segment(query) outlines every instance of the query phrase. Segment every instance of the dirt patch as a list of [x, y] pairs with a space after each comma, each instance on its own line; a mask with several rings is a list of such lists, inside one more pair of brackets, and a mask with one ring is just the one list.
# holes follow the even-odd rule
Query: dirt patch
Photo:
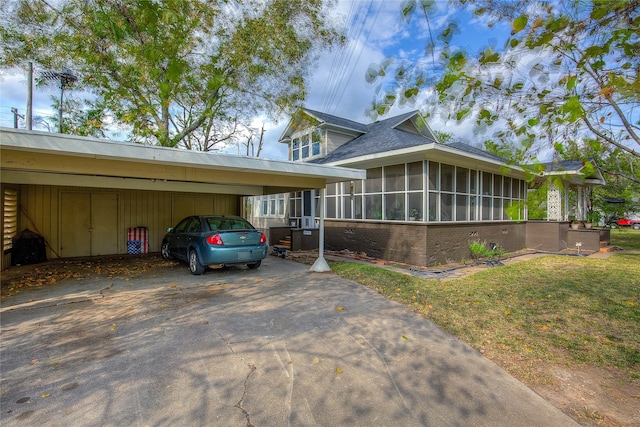
[[527, 385], [541, 396], [584, 426], [604, 426], [608, 427], [631, 426], [640, 426], [640, 381], [630, 379], [625, 373], [613, 369], [593, 367], [570, 368], [548, 365], [543, 365], [540, 369], [552, 379], [551, 385]]

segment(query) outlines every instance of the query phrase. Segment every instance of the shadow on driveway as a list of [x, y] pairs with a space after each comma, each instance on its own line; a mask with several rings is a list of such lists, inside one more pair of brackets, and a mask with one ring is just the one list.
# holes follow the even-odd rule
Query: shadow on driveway
[[124, 425], [155, 426], [183, 425], [264, 426], [289, 425], [433, 426], [512, 425], [527, 426], [576, 425], [572, 420], [474, 350], [417, 315], [362, 286], [329, 273], [311, 273], [305, 265], [269, 256], [258, 271], [238, 268], [208, 271], [202, 276], [191, 276], [184, 264], [167, 264], [150, 270], [137, 277], [89, 277], [69, 279], [46, 288], [32, 289], [2, 300], [0, 364], [1, 373], [0, 418], [2, 426], [41, 425], [89, 426]]

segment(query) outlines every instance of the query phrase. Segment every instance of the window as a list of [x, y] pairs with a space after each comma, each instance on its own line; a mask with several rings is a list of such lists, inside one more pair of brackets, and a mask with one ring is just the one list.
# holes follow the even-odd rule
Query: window
[[468, 187], [469, 189], [469, 170], [465, 168], [457, 167], [456, 170], [456, 192], [459, 193], [465, 193], [465, 194], [469, 192]]
[[[275, 195], [257, 196], [255, 199], [255, 205], [260, 206], [259, 215], [263, 217], [285, 217], [285, 194], [277, 194]], [[295, 198], [290, 198], [290, 214], [292, 217], [295, 209]]]
[[17, 225], [18, 215], [18, 194], [16, 190], [7, 188], [4, 190], [3, 205], [3, 251], [7, 251], [12, 248], [13, 238], [17, 233], [18, 223]]
[[291, 161], [304, 161], [307, 159], [320, 155], [322, 150], [321, 148], [322, 140], [322, 130], [318, 129], [313, 130], [308, 130], [299, 134], [297, 134], [292, 138], [291, 147]]
[[317, 129], [312, 134], [312, 156], [316, 156], [320, 155], [321, 151], [321, 130]]
[[441, 164], [441, 184], [440, 191], [453, 192], [454, 172], [454, 167], [450, 165]]
[[292, 157], [291, 157], [293, 161], [296, 161], [300, 159], [300, 143], [299, 139], [292, 139], [292, 145], [291, 143], [292, 151]]
[[404, 164], [400, 165], [385, 167], [385, 192], [404, 191], [405, 187], [405, 168]]
[[423, 188], [424, 177], [423, 172], [423, 162], [415, 162], [407, 165], [408, 173], [408, 190], [422, 190]]
[[301, 159], [305, 159], [309, 157], [309, 135], [303, 135], [301, 138]]
[[405, 220], [405, 198], [403, 193], [393, 193], [384, 195], [385, 201], [385, 213], [384, 220]]
[[432, 161], [420, 161], [404, 164], [380, 167], [367, 170], [367, 180], [328, 185], [326, 189], [327, 205], [327, 217], [339, 219], [355, 219], [397, 221], [457, 222], [480, 221], [516, 221], [525, 219], [524, 205], [526, 194], [524, 181], [510, 177]]

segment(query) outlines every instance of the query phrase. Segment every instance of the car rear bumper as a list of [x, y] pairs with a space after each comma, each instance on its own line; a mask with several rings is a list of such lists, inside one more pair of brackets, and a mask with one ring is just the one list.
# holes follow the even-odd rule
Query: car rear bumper
[[257, 262], [267, 257], [268, 251], [268, 245], [258, 245], [256, 246], [249, 246], [240, 248], [236, 247], [224, 248], [226, 247], [217, 247], [209, 246], [203, 253], [200, 261], [202, 265], [236, 264], [245, 264]]

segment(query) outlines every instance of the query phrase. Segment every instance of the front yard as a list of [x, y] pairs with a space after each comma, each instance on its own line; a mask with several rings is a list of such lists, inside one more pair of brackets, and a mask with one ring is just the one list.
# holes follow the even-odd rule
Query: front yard
[[[640, 254], [615, 254], [605, 259], [550, 255], [497, 268], [490, 268], [475, 274], [451, 280], [426, 279], [358, 263], [333, 263], [332, 272], [359, 282], [400, 303], [427, 318], [490, 358], [582, 424], [611, 426], [640, 424], [640, 272]], [[612, 244], [623, 248], [640, 250], [640, 231], [622, 229], [612, 231]]]

